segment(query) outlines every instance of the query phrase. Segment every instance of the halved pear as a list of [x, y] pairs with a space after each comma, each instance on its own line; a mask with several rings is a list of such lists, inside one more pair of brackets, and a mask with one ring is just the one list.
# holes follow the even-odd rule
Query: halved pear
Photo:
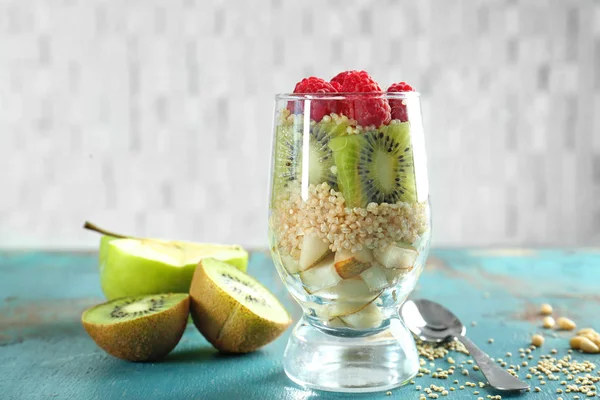
[[302, 248], [299, 263], [299, 270], [304, 271], [312, 267], [324, 258], [330, 253], [329, 245], [317, 236], [315, 232], [308, 232], [303, 236]]
[[300, 278], [304, 284], [308, 292], [310, 293], [337, 285], [342, 279], [338, 274], [335, 268], [334, 259], [334, 254], [330, 254], [309, 269], [300, 272]]
[[364, 307], [353, 313], [348, 315], [337, 317], [348, 327], [358, 329], [369, 329], [378, 327], [381, 323], [383, 319], [383, 314], [375, 302], [371, 302], [364, 306]]
[[376, 260], [386, 268], [407, 269], [412, 267], [418, 255], [418, 252], [416, 248], [408, 244], [400, 243], [396, 243], [381, 249], [377, 248], [373, 250], [373, 254]]
[[118, 238], [110, 240], [102, 239], [99, 252], [101, 288], [108, 299], [130, 296], [138, 296], [147, 294], [188, 292], [194, 271], [199, 261], [208, 257], [219, 259], [233, 265], [242, 271], [246, 270], [248, 259], [248, 253], [240, 246], [195, 243], [179, 241], [168, 241], [157, 239]]
[[360, 274], [361, 278], [373, 293], [381, 290], [389, 285], [386, 274], [384, 272], [384, 268], [378, 265], [375, 265]]
[[344, 279], [354, 277], [372, 266], [374, 260], [372, 251], [367, 248], [363, 248], [363, 249], [355, 253], [345, 249], [339, 250], [335, 253], [335, 267], [339, 275]]

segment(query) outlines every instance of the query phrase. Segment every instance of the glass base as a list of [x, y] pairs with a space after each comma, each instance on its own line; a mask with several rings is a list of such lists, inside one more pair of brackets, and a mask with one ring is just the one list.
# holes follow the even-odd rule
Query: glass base
[[288, 342], [284, 357], [284, 369], [290, 379], [301, 386], [325, 391], [359, 393], [389, 390], [405, 384], [418, 373], [419, 366], [418, 354], [412, 335], [398, 317], [390, 319], [388, 328], [370, 336], [354, 337], [343, 337], [325, 333], [313, 326], [303, 317], [296, 326]]

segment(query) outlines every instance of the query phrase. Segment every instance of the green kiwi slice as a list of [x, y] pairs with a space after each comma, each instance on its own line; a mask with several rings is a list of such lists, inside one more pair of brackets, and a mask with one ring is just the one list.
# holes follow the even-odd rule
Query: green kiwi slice
[[116, 299], [93, 307], [85, 311], [82, 316], [82, 323], [85, 329], [99, 347], [115, 357], [131, 361], [147, 361], [160, 359], [168, 354], [178, 343], [184, 331], [187, 324], [189, 309], [189, 294], [160, 294]]
[[352, 135], [335, 138], [330, 141], [329, 146], [332, 149], [338, 176], [338, 184], [346, 200], [347, 207], [364, 207], [371, 202], [379, 203], [416, 202], [416, 194], [414, 170], [410, 131], [410, 124], [406, 123], [391, 124], [363, 134]]
[[[309, 184], [318, 184], [326, 182], [333, 188], [337, 190], [337, 177], [332, 167], [335, 165], [329, 142], [333, 138], [346, 134], [346, 130], [349, 125], [347, 122], [331, 119], [327, 121], [322, 121], [311, 126], [309, 132], [310, 137], [308, 148], [309, 152], [308, 159], [309, 166], [308, 175]], [[303, 141], [303, 134], [301, 127], [293, 125], [279, 125], [276, 129], [274, 164], [274, 191], [288, 190], [292, 183], [302, 181], [303, 150], [305, 147]]]

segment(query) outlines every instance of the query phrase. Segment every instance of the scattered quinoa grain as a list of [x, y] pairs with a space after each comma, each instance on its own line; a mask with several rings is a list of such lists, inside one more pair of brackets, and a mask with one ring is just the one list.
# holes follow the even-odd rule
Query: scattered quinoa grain
[[493, 338], [489, 338], [488, 341], [488, 343], [492, 344], [494, 341], [494, 339]]

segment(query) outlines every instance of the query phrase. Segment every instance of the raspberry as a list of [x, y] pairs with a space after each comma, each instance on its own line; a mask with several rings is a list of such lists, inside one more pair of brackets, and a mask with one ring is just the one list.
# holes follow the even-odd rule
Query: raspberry
[[[397, 99], [393, 100], [388, 100], [391, 107], [391, 119], [397, 119], [403, 122], [408, 121], [407, 109], [405, 104], [403, 104], [403, 100]], [[405, 82], [399, 82], [391, 85], [387, 90], [387, 92], [410, 92], [415, 90], [409, 85]]]
[[[378, 126], [388, 123], [391, 120], [390, 107], [386, 99], [378, 98], [371, 98], [367, 95], [361, 96], [355, 96], [349, 95], [349, 99], [343, 102], [340, 112], [351, 118], [356, 120], [360, 125], [365, 126], [373, 125]], [[339, 91], [349, 93], [382, 93], [380, 86], [364, 71], [345, 71], [332, 78], [341, 85]]]
[[345, 71], [341, 72], [331, 79], [330, 84], [331, 82], [332, 85], [337, 84], [340, 88], [346, 78], [350, 75], [362, 72], [364, 72], [365, 71], [348, 70], [350, 71]]
[[[295, 88], [293, 93], [302, 94], [334, 93], [338, 91], [332, 84], [320, 78], [314, 77], [310, 77], [304, 79], [296, 84]], [[311, 119], [319, 122], [324, 116], [334, 112], [336, 112], [335, 101], [327, 100], [311, 100]], [[298, 101], [289, 101], [287, 108], [292, 113], [302, 113], [304, 110], [304, 102], [300, 100]]]

